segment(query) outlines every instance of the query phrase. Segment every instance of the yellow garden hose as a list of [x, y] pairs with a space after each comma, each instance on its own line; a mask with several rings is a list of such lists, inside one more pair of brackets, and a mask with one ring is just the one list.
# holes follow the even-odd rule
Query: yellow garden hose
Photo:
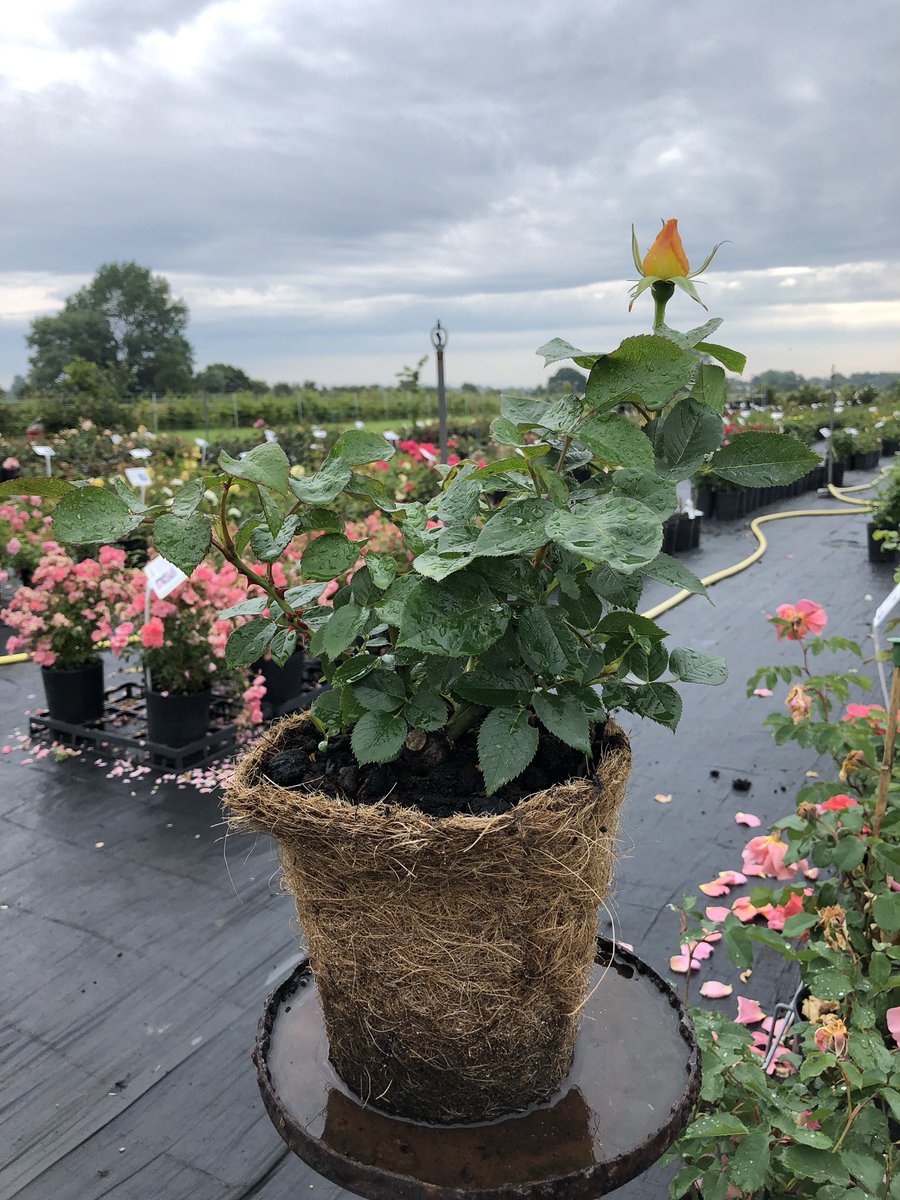
[[[766, 551], [768, 543], [761, 527], [767, 523], [783, 519], [805, 517], [847, 515], [847, 509], [815, 509], [793, 510], [759, 516], [751, 520], [749, 528], [756, 538], [758, 545], [752, 553], [738, 563], [704, 577], [701, 582], [707, 587], [738, 574], [758, 561]], [[872, 507], [869, 502], [846, 498], [844, 493], [863, 491], [876, 485], [877, 479], [872, 482], [839, 489], [833, 484], [828, 485], [828, 492], [838, 500], [860, 512], [867, 511]], [[686, 588], [640, 615], [654, 620], [695, 594]]]
[[[847, 515], [847, 508], [793, 510], [760, 516], [751, 520], [749, 528], [758, 541], [757, 548], [744, 559], [733, 565], [713, 573], [701, 580], [705, 587], [709, 587], [723, 580], [734, 576], [748, 568], [760, 559], [767, 549], [768, 542], [761, 528], [765, 523], [790, 518]], [[871, 509], [870, 502], [848, 498], [846, 494], [870, 489], [877, 483], [878, 479], [868, 483], [839, 488], [832, 484], [828, 484], [828, 491], [837, 500], [861, 512]], [[654, 620], [695, 594], [686, 588], [640, 615]], [[4, 665], [28, 661], [30, 656], [24, 653], [0, 656], [0, 665]], [[109, 643], [100, 643], [98, 648], [103, 648]]]

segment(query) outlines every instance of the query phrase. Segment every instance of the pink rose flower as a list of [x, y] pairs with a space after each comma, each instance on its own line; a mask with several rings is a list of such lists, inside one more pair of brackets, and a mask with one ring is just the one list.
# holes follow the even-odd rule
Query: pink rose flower
[[778, 618], [788, 624], [776, 626], [777, 638], [800, 641], [809, 633], [819, 637], [827, 624], [827, 615], [821, 606], [809, 600], [801, 599], [796, 605], [784, 604], [778, 607], [776, 611]]
[[161, 648], [164, 644], [164, 628], [162, 620], [158, 617], [151, 617], [149, 621], [142, 626], [140, 632], [140, 638], [143, 646], [148, 649], [152, 649]]

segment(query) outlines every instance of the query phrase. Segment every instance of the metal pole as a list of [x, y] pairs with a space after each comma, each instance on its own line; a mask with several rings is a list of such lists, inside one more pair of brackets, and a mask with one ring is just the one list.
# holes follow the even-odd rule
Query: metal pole
[[209, 399], [208, 395], [204, 390], [203, 397], [204, 421], [205, 431], [204, 435], [208, 445], [209, 441]]
[[833, 443], [836, 397], [834, 382], [835, 372], [834, 367], [832, 365], [830, 395], [830, 430], [828, 442], [826, 488], [833, 483], [833, 472], [834, 458]]
[[874, 836], [879, 838], [883, 820], [886, 812], [893, 764], [894, 748], [897, 730], [897, 711], [900, 706], [900, 639], [891, 638], [893, 667], [892, 684], [886, 719], [886, 726], [883, 759], [880, 768], [873, 826]]
[[152, 394], [152, 404], [154, 428], [154, 432], [158, 434], [158, 422], [157, 399], [155, 391]]
[[239, 426], [239, 420], [238, 405], [236, 393], [232, 393], [233, 418], [234, 422], [234, 426], [237, 430]]
[[444, 376], [444, 350], [449, 338], [439, 319], [431, 332], [431, 340], [436, 352], [437, 366], [437, 384], [438, 402], [440, 462], [446, 465], [448, 456], [447, 406]]

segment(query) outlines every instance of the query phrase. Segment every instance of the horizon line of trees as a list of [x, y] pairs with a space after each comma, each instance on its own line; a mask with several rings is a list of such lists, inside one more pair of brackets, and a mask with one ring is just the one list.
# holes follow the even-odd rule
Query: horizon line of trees
[[[133, 261], [101, 265], [90, 283], [67, 298], [59, 314], [35, 318], [26, 339], [31, 352], [29, 378], [16, 377], [8, 395], [13, 400], [29, 394], [116, 400], [151, 396], [222, 395], [244, 394], [285, 396], [318, 389], [315, 381], [269, 383], [252, 378], [240, 367], [218, 361], [194, 372], [194, 350], [186, 335], [189, 312], [183, 301], [173, 297], [168, 280]], [[777, 395], [793, 395], [802, 401], [810, 398], [831, 380], [809, 379], [793, 371], [767, 370], [738, 386], [773, 403]], [[885, 388], [900, 380], [900, 371], [835, 375], [835, 385], [843, 389]], [[562, 367], [548, 380], [546, 390], [553, 393], [570, 388], [581, 394], [588, 376], [573, 367]], [[400, 391], [435, 390], [419, 383], [419, 374], [427, 358], [421, 358], [415, 367], [405, 367], [396, 375]], [[477, 393], [481, 388], [466, 382], [458, 391]]]

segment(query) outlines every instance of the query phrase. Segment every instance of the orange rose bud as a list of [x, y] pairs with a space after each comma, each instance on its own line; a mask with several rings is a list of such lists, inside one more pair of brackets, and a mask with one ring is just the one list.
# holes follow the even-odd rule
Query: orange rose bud
[[690, 265], [679, 234], [676, 218], [667, 221], [643, 260], [642, 271], [645, 276], [652, 276], [658, 279], [670, 279], [687, 276], [690, 271]]

